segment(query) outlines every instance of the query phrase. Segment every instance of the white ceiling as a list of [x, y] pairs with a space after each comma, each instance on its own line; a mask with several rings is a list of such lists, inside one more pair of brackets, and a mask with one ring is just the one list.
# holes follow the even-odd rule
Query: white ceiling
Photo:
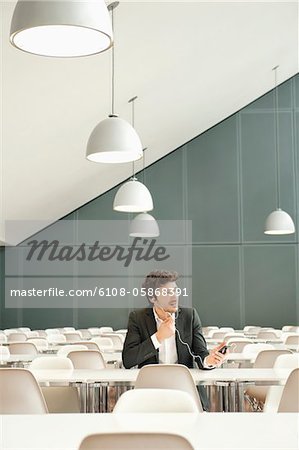
[[[298, 2], [239, 1], [235, 2], [148, 2], [121, 2], [115, 13], [116, 109], [123, 118], [130, 120], [130, 107], [127, 102], [134, 94], [139, 96], [135, 108], [135, 125], [144, 146], [148, 147], [146, 161], [150, 164], [222, 120], [273, 88], [273, 67], [279, 63], [279, 84], [298, 72]], [[5, 220], [40, 220], [51, 223], [116, 185], [131, 174], [131, 164], [105, 165], [88, 162], [85, 158], [86, 143], [94, 126], [109, 114], [110, 94], [110, 52], [90, 57], [74, 59], [59, 59], [39, 57], [18, 51], [8, 43], [9, 29], [15, 2], [2, 2], [1, 52], [2, 60], [2, 182], [2, 206], [1, 217]], [[25, 229], [18, 240], [25, 238], [30, 231]]]

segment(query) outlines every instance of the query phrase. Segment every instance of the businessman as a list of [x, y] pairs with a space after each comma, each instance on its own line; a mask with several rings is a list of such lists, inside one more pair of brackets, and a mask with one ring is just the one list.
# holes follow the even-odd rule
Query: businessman
[[[131, 312], [128, 324], [128, 330], [125, 341], [122, 355], [124, 367], [129, 368], [136, 366], [140, 367], [150, 364], [172, 364], [179, 363], [191, 368], [195, 367], [194, 361], [200, 369], [210, 369], [220, 366], [226, 357], [217, 351], [224, 346], [224, 342], [209, 352], [204, 338], [201, 331], [201, 322], [195, 309], [179, 307], [176, 282], [179, 276], [176, 272], [162, 271], [155, 271], [148, 274], [142, 286], [149, 302], [149, 307]], [[206, 401], [201, 394], [204, 406], [206, 406]]]

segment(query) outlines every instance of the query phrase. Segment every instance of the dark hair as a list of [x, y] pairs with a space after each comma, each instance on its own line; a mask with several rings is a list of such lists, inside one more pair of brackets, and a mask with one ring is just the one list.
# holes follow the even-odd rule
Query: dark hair
[[[173, 282], [177, 280], [179, 276], [177, 272], [173, 271], [160, 271], [156, 270], [158, 271], [153, 271], [148, 274], [145, 279], [142, 285], [142, 288], [146, 290], [146, 295], [148, 300], [151, 301], [152, 298], [156, 298], [156, 295], [154, 294], [156, 289], [170, 282]], [[152, 295], [149, 295], [149, 291], [150, 293]]]

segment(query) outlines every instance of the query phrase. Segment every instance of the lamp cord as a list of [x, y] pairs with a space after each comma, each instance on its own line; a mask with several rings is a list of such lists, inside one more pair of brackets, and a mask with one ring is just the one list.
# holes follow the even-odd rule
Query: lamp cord
[[277, 75], [277, 70], [279, 66], [277, 66], [273, 68], [275, 75], [275, 86], [274, 99], [275, 121], [275, 151], [276, 159], [275, 157], [276, 171], [276, 193], [277, 209], [281, 208], [280, 207], [280, 180], [279, 147], [279, 121], [278, 100], [278, 96]]
[[[115, 38], [112, 47], [111, 70], [111, 115], [115, 115]], [[114, 7], [112, 7], [111, 10], [111, 20], [113, 36], [114, 36]]]
[[[134, 105], [135, 100], [139, 97], [135, 96], [134, 96], [127, 102], [132, 104], [131, 111], [131, 120], [132, 126], [134, 129], [135, 125], [135, 103]], [[134, 159], [132, 163], [133, 169], [133, 179], [135, 179], [135, 163]]]

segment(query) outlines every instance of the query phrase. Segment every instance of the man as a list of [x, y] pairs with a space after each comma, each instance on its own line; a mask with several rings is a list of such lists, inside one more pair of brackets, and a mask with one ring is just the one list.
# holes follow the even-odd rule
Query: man
[[[145, 365], [158, 363], [171, 364], [179, 363], [193, 369], [195, 361], [200, 369], [211, 369], [221, 365], [226, 356], [217, 351], [226, 344], [221, 344], [209, 352], [204, 338], [201, 332], [201, 323], [195, 308], [179, 308], [178, 303], [177, 286], [176, 281], [179, 275], [175, 272], [163, 271], [154, 271], [147, 276], [142, 287], [150, 304], [149, 308], [134, 311], [129, 315], [128, 330], [124, 344], [122, 356], [124, 367], [129, 368], [137, 365], [139, 368]], [[203, 392], [201, 396], [205, 408], [206, 403]]]

